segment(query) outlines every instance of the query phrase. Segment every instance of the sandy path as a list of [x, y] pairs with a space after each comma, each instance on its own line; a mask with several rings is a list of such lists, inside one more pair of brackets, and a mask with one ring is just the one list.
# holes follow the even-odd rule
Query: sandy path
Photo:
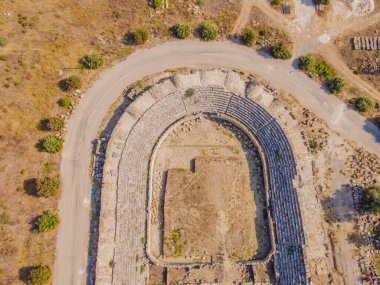
[[150, 49], [137, 51], [122, 62], [103, 72], [101, 76], [87, 92], [80, 102], [76, 111], [70, 119], [61, 161], [62, 193], [59, 205], [61, 220], [58, 237], [57, 250], [57, 259], [55, 269], [55, 284], [86, 284], [86, 268], [90, 211], [90, 191], [91, 187], [90, 170], [91, 152], [92, 146], [91, 141], [95, 139], [100, 124], [113, 102], [119, 97], [126, 86], [148, 75], [172, 68], [183, 67], [226, 67], [239, 69], [255, 73], [271, 82], [273, 87], [291, 92], [303, 105], [324, 119], [334, 129], [338, 130], [344, 138], [356, 140], [368, 150], [380, 155], [380, 131], [356, 112], [348, 109], [337, 97], [327, 94], [319, 85], [301, 72], [296, 72], [290, 61], [276, 60], [264, 54], [258, 53], [249, 48], [227, 42], [216, 42], [206, 43], [195, 40], [170, 42]]
[[240, 13], [236, 22], [232, 33], [235, 34], [240, 34], [243, 29], [247, 24], [249, 20], [250, 13], [253, 6], [253, 1], [251, 0], [243, 0], [242, 2], [242, 6], [240, 12]]

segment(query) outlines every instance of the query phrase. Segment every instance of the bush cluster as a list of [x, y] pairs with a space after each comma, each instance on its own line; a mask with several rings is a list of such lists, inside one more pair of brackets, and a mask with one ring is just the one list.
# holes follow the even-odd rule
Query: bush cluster
[[45, 177], [43, 180], [38, 180], [36, 186], [37, 197], [42, 197], [47, 198], [56, 195], [60, 186], [60, 182], [58, 178]]
[[6, 46], [8, 42], [6, 38], [0, 37], [0, 47], [5, 47]]
[[327, 63], [318, 59], [312, 54], [307, 54], [306, 56], [302, 56], [299, 58], [298, 67], [301, 70], [317, 75], [322, 79], [331, 79], [334, 75], [335, 74], [333, 70], [329, 67]]
[[9, 224], [10, 220], [10, 217], [8, 213], [6, 212], [2, 212], [4, 213], [0, 214], [0, 224]]
[[162, 4], [162, 0], [151, 0], [152, 7], [155, 9], [159, 9], [160, 8]]
[[67, 78], [64, 83], [65, 90], [70, 91], [74, 90], [79, 89], [81, 88], [82, 84], [81, 78], [78, 76], [74, 75]]
[[373, 108], [374, 104], [374, 101], [371, 99], [367, 97], [360, 97], [356, 99], [354, 104], [356, 109], [361, 112], [366, 112]]
[[255, 32], [255, 31], [250, 28], [247, 28], [243, 31], [242, 36], [242, 40], [244, 44], [248, 46], [252, 46], [254, 42], [255, 41], [257, 36]]
[[58, 102], [59, 106], [63, 108], [68, 109], [71, 105], [72, 103], [70, 98], [61, 98]]
[[46, 265], [40, 265], [30, 270], [29, 274], [29, 278], [32, 285], [43, 285], [48, 284], [51, 278], [52, 274], [50, 267]]
[[53, 135], [50, 135], [44, 139], [42, 144], [43, 148], [43, 150], [49, 153], [57, 153], [61, 151], [63, 147], [64, 139], [61, 137]]
[[199, 27], [200, 36], [204, 41], [208, 41], [215, 40], [217, 36], [218, 32], [218, 30], [216, 26], [210, 23], [204, 23]]
[[364, 193], [363, 200], [363, 206], [366, 211], [376, 214], [380, 214], [380, 185], [374, 185], [366, 190]]
[[329, 91], [334, 94], [338, 94], [342, 92], [346, 88], [347, 84], [345, 80], [341, 78], [337, 77], [336, 77], [326, 81], [326, 86]]
[[87, 68], [88, 67], [92, 69], [96, 69], [102, 66], [103, 64], [103, 59], [101, 55], [97, 53], [92, 53], [88, 55], [84, 58]]
[[178, 38], [179, 39], [183, 39], [187, 38], [190, 34], [191, 33], [191, 29], [190, 25], [185, 23], [186, 24], [178, 24], [173, 27], [173, 30], [174, 36]]
[[286, 45], [282, 43], [278, 43], [272, 47], [272, 54], [275, 58], [279, 59], [283, 59], [286, 60], [291, 58], [292, 57], [292, 53], [291, 52]]
[[133, 39], [135, 44], [137, 45], [141, 45], [145, 43], [148, 40], [149, 36], [149, 32], [145, 29], [138, 29], [133, 35]]
[[58, 226], [59, 222], [59, 219], [58, 214], [50, 210], [47, 211], [43, 212], [43, 213], [38, 219], [36, 223], [36, 229], [33, 231], [36, 233], [45, 233], [49, 232], [53, 230]]
[[54, 117], [48, 118], [46, 121], [46, 126], [47, 130], [52, 131], [58, 131], [62, 130], [65, 124], [63, 118], [56, 116]]

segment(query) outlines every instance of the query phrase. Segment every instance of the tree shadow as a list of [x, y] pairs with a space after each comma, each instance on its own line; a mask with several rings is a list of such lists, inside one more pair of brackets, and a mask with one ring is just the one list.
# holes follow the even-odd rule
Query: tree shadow
[[20, 268], [18, 272], [18, 276], [19, 280], [27, 284], [30, 284], [30, 278], [29, 280], [30, 271], [36, 268], [36, 266], [28, 266]]
[[[367, 119], [366, 118], [363, 128], [367, 133], [371, 134], [377, 143], [380, 143], [380, 130], [379, 128], [374, 122]], [[380, 125], [380, 118], [375, 119], [378, 120], [379, 120], [379, 127]]]
[[37, 143], [35, 144], [35, 148], [40, 152], [44, 152], [44, 148], [43, 144], [45, 140], [46, 139], [39, 139]]
[[48, 124], [49, 120], [47, 119], [43, 119], [38, 123], [37, 128], [38, 130], [43, 131], [49, 131], [48, 126]]
[[25, 191], [28, 195], [35, 196], [36, 196], [37, 192], [36, 187], [37, 183], [37, 179], [35, 178], [30, 178], [23, 181], [23, 187]]

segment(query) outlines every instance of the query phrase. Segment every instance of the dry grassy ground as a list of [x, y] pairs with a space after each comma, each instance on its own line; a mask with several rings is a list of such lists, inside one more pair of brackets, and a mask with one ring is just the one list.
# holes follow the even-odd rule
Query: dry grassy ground
[[239, 3], [231, 4], [222, 0], [208, 2], [198, 7], [199, 14], [193, 15], [187, 6], [196, 1], [176, 2], [167, 11], [155, 13], [150, 10], [146, 1], [111, 1], [102, 0], [58, 1], [54, 0], [18, 1], [0, 1], [0, 38], [5, 39], [7, 43], [4, 47], [0, 47], [0, 56], [4, 56], [0, 63], [0, 185], [1, 192], [0, 213], [6, 212], [10, 217], [9, 224], [0, 225], [0, 268], [3, 272], [0, 278], [0, 284], [17, 284], [25, 279], [27, 267], [41, 263], [53, 265], [56, 234], [52, 233], [41, 235], [32, 234], [31, 229], [35, 217], [41, 214], [43, 210], [56, 207], [57, 198], [36, 198], [31, 190], [30, 179], [59, 175], [60, 156], [39, 152], [35, 145], [41, 139], [49, 134], [38, 129], [39, 122], [44, 118], [68, 112], [57, 106], [58, 99], [69, 96], [74, 101], [79, 100], [76, 95], [62, 91], [59, 86], [59, 82], [71, 75], [79, 75], [83, 82], [82, 90], [86, 89], [102, 70], [84, 70], [79, 63], [80, 58], [91, 52], [100, 52], [105, 60], [104, 68], [110, 65], [116, 60], [124, 58], [135, 48], [122, 43], [125, 33], [141, 27], [147, 28], [153, 34], [149, 43], [153, 44], [168, 35], [168, 28], [175, 23], [187, 21], [194, 26], [205, 20], [215, 21], [224, 33], [229, 31], [236, 17]]

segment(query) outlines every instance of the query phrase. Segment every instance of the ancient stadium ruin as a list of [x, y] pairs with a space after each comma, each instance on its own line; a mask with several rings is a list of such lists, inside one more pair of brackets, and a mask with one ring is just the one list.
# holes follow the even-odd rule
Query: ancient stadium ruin
[[[265, 192], [265, 205], [271, 246], [265, 257], [257, 259], [252, 257], [233, 261], [238, 271], [244, 271], [246, 266], [251, 266], [254, 273], [257, 267], [273, 262], [274, 266], [273, 280], [281, 284], [310, 284], [315, 274], [322, 273], [325, 268], [325, 239], [320, 216], [320, 205], [316, 197], [311, 161], [304, 135], [302, 130], [286, 106], [274, 96], [272, 91], [255, 81], [243, 81], [237, 72], [215, 70], [200, 70], [185, 74], [179, 74], [163, 80], [146, 91], [133, 101], [122, 115], [114, 129], [108, 143], [103, 171], [97, 260], [96, 261], [96, 284], [149, 284], [149, 266], [162, 269], [164, 275], [173, 270], [184, 270], [188, 278], [191, 270], [211, 269], [216, 272], [206, 284], [231, 284], [237, 280], [229, 280], [223, 272], [224, 258], [215, 259], [185, 260], [168, 259], [151, 253], [151, 216], [154, 166], [158, 149], [172, 131], [184, 122], [200, 118], [207, 118], [227, 122], [243, 131], [257, 149], [262, 163]], [[206, 282], [202, 278], [175, 284], [201, 284]]]

